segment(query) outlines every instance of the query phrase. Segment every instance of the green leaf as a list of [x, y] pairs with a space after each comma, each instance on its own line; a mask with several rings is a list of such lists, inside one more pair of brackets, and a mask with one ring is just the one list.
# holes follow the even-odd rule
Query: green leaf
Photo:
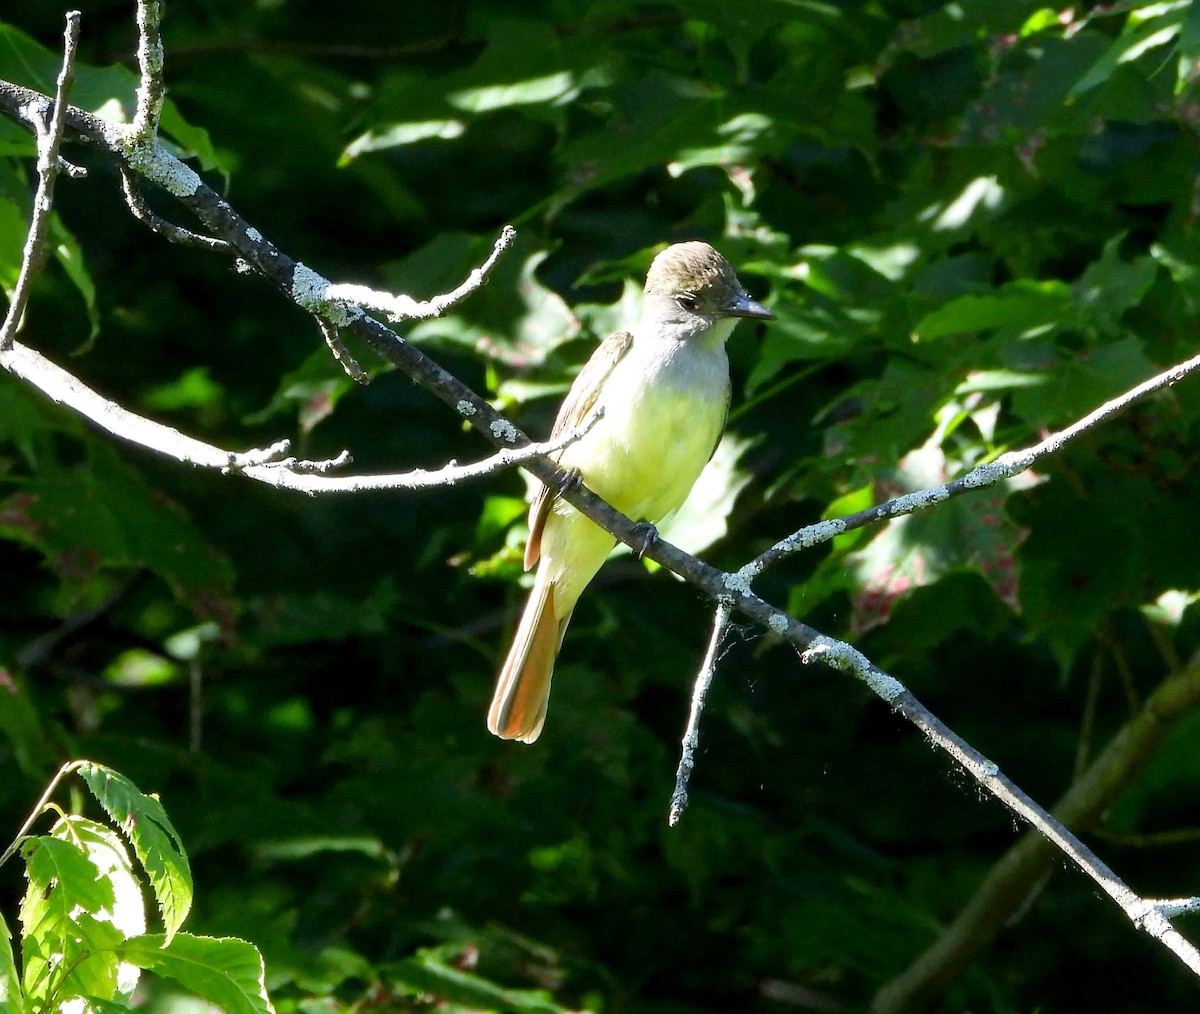
[[[136, 105], [135, 94], [139, 81], [138, 75], [125, 66], [96, 67], [77, 62], [70, 103], [114, 122], [130, 123]], [[42, 46], [29, 35], [13, 26], [0, 23], [0, 77], [53, 96], [62, 54]], [[205, 170], [216, 169], [227, 177], [232, 168], [231, 159], [216, 152], [206, 131], [187, 122], [182, 116], [172, 100], [168, 98], [164, 102], [160, 121], [163, 131], [183, 147], [176, 153], [182, 157], [196, 156]]]
[[1107, 81], [1120, 65], [1135, 60], [1149, 50], [1168, 43], [1179, 34], [1184, 23], [1185, 11], [1180, 7], [1191, 5], [1167, 4], [1167, 12], [1160, 16], [1141, 21], [1132, 14], [1124, 30], [1087, 72], [1074, 84], [1068, 95], [1068, 102]]
[[[413, 343], [439, 341], [472, 349], [474, 354], [518, 362], [539, 361], [564, 342], [580, 335], [582, 325], [560, 295], [540, 282], [536, 273], [550, 252], [520, 238], [495, 269], [486, 287], [445, 317], [423, 321], [411, 327], [408, 336]], [[422, 298], [453, 289], [485, 257], [492, 241], [479, 237], [443, 234], [407, 258], [385, 267], [385, 283], [389, 289], [410, 292]]]
[[22, 847], [29, 884], [21, 906], [22, 938], [22, 974], [24, 991], [30, 1003], [45, 1002], [49, 997], [88, 994], [111, 998], [118, 993], [118, 961], [112, 950], [124, 936], [112, 920], [117, 900], [112, 879], [92, 861], [93, 849], [99, 839], [80, 841], [74, 833], [83, 818], [66, 817], [59, 821], [51, 835], [29, 839]]
[[56, 761], [56, 750], [46, 733], [42, 717], [30, 696], [26, 681], [0, 665], [0, 735], [7, 740], [17, 767], [33, 781], [46, 781]]
[[1073, 287], [1076, 302], [1084, 311], [1085, 317], [1100, 333], [1118, 332], [1120, 316], [1139, 303], [1157, 277], [1158, 265], [1150, 255], [1142, 256], [1128, 262], [1121, 260], [1118, 249], [1127, 235], [1123, 232], [1111, 238], [1105, 245], [1101, 257], [1090, 265]]
[[204, 999], [223, 1008], [226, 1014], [273, 1014], [273, 1008], [267, 994], [264, 981], [265, 971], [262, 956], [254, 945], [241, 939], [201, 937], [179, 932], [171, 940], [160, 934], [150, 934], [125, 941], [118, 950], [121, 958], [146, 970], [173, 980]]
[[[111, 885], [114, 898], [111, 905], [92, 913], [98, 921], [109, 923], [125, 938], [142, 934], [146, 931], [146, 917], [141, 885], [133, 871], [131, 860], [119, 836], [108, 827], [83, 817], [71, 816], [60, 823], [56, 833], [84, 849], [100, 877]], [[139, 970], [134, 966], [122, 963], [116, 966], [115, 996], [130, 1000], [139, 980]]]
[[957, 298], [928, 314], [913, 328], [913, 336], [919, 341], [927, 341], [952, 335], [1005, 328], [1025, 333], [1069, 320], [1071, 302], [1069, 285], [1057, 280], [1044, 281], [1018, 280], [1000, 288], [992, 295], [968, 295]]
[[0, 1010], [9, 1011], [19, 1011], [23, 1002], [23, 994], [12, 948], [11, 934], [1, 912], [0, 915]]
[[[859, 634], [887, 620], [897, 601], [919, 588], [933, 583], [955, 569], [975, 568], [991, 585], [996, 597], [1016, 607], [1016, 568], [1014, 552], [1026, 534], [1010, 521], [1003, 507], [1010, 493], [1029, 484], [1028, 478], [1020, 477], [988, 490], [942, 503], [936, 509], [891, 519], [868, 544], [846, 555], [843, 565], [857, 574], [852, 628]], [[931, 442], [907, 455], [900, 464], [895, 484], [899, 491], [920, 489], [949, 480], [945, 451]]]
[[555, 1003], [542, 991], [508, 989], [448, 964], [443, 957], [446, 953], [457, 954], [462, 948], [454, 947], [422, 949], [413, 957], [385, 967], [381, 971], [397, 991], [409, 996], [432, 996], [445, 1004], [477, 1009], [513, 1011], [522, 1014], [565, 1014], [566, 1009]]
[[1187, 8], [1180, 36], [1177, 78], [1175, 89], [1177, 95], [1181, 94], [1195, 79], [1200, 67], [1200, 5], [1193, 1]]
[[228, 620], [231, 611], [232, 571], [229, 562], [208, 544], [186, 516], [136, 470], [121, 460], [111, 446], [88, 440], [88, 462], [73, 468], [44, 468], [0, 504], [0, 538], [8, 538], [37, 548], [68, 584], [84, 588], [100, 569], [136, 570], [144, 567], [160, 575], [175, 594], [202, 616], [213, 615]]
[[1070, 358], [1063, 357], [1045, 372], [1050, 378], [1046, 384], [1028, 384], [1017, 387], [1012, 399], [1012, 410], [1034, 428], [1071, 420], [1097, 407], [1108, 399], [1152, 375], [1156, 368], [1146, 355], [1140, 339], [1131, 337], [1093, 350], [1087, 350]]
[[96, 288], [86, 264], [80, 243], [56, 213], [50, 220], [50, 234], [54, 256], [83, 299], [89, 323], [89, 336], [83, 346], [85, 350], [99, 333], [100, 327], [99, 311], [96, 298]]
[[21, 268], [25, 238], [28, 231], [28, 224], [23, 209], [11, 200], [0, 196], [0, 286], [7, 298], [11, 300]]
[[78, 771], [102, 806], [130, 841], [150, 879], [166, 929], [166, 940], [170, 940], [180, 928], [191, 906], [193, 889], [189, 863], [180, 838], [157, 797], [143, 794], [130, 780], [113, 770], [87, 761]]

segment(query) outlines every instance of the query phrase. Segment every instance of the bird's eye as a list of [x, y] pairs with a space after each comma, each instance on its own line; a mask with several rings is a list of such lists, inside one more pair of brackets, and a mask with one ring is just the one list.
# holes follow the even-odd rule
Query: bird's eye
[[688, 312], [696, 312], [697, 301], [695, 296], [689, 293], [683, 293], [676, 297], [677, 305], [682, 309]]

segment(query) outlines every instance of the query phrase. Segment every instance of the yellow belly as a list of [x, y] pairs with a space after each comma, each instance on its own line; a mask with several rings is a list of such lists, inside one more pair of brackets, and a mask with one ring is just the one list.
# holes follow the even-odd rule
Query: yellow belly
[[[564, 468], [577, 470], [586, 486], [634, 521], [657, 523], [682, 505], [711, 455], [724, 423], [727, 401], [728, 367], [721, 346], [703, 351], [682, 363], [668, 354], [632, 355], [621, 361], [605, 383], [601, 400], [605, 414], [584, 437], [566, 449], [560, 461]], [[568, 616], [579, 594], [606, 559], [616, 540], [561, 500], [556, 502], [546, 520], [541, 541], [542, 565], [550, 568], [558, 617]]]
[[578, 469], [585, 484], [623, 513], [637, 521], [659, 522], [683, 503], [715, 447], [725, 415], [724, 391], [718, 399], [698, 399], [668, 390], [656, 390], [651, 393], [640, 392], [628, 401], [605, 405], [605, 416], [591, 433], [564, 454], [563, 465]]

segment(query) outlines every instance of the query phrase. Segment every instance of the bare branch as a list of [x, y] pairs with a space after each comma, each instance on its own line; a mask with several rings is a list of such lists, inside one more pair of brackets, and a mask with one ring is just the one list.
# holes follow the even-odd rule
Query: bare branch
[[139, 36], [137, 55], [141, 80], [136, 95], [136, 109], [132, 127], [133, 137], [130, 142], [139, 147], [150, 147], [156, 144], [158, 128], [165, 92], [165, 86], [163, 78], [164, 58], [160, 31], [162, 8], [160, 0], [137, 0], [136, 20]]
[[507, 224], [503, 229], [486, 261], [468, 275], [467, 279], [451, 292], [434, 297], [427, 301], [418, 301], [407, 295], [388, 293], [353, 284], [337, 284], [329, 286], [326, 295], [329, 299], [340, 300], [369, 309], [381, 311], [393, 322], [438, 317], [483, 286], [501, 257], [515, 242], [516, 230]]
[[323, 336], [335, 359], [342, 367], [346, 374], [357, 383], [365, 385], [370, 384], [370, 377], [349, 352], [341, 340], [336, 326], [322, 317], [317, 317], [317, 321]]
[[[873, 1012], [897, 1012], [921, 1008], [953, 981], [976, 953], [988, 944], [1024, 903], [1031, 890], [1056, 867], [1058, 841], [1044, 833], [1038, 823], [1026, 834], [990, 869], [974, 895], [930, 946], [875, 996]], [[1055, 824], [1086, 830], [1096, 826], [1112, 803], [1138, 775], [1179, 720], [1200, 704], [1200, 661], [1163, 681], [1138, 713], [1119, 730], [1053, 807]], [[1153, 903], [1126, 898], [1122, 908], [1135, 924], [1155, 936], [1164, 926], [1158, 919], [1152, 926], [1142, 924], [1142, 907]], [[1179, 947], [1190, 949], [1186, 941], [1172, 939], [1168, 945], [1179, 954]], [[1184, 963], [1194, 969], [1197, 963], [1193, 949]], [[1110, 833], [1097, 829], [1097, 837], [1110, 838]]]
[[1146, 903], [1154, 909], [1164, 917], [1169, 919], [1179, 915], [1188, 914], [1200, 911], [1200, 897], [1190, 897], [1188, 898], [1162, 899], [1146, 899]]
[[231, 246], [227, 241], [203, 235], [166, 221], [152, 211], [145, 202], [134, 175], [126, 164], [121, 163], [119, 167], [126, 204], [135, 217], [152, 230], [171, 242], [214, 250], [228, 250]]
[[36, 134], [38, 155], [37, 162], [38, 185], [34, 199], [30, 227], [27, 234], [21, 267], [7, 314], [0, 328], [0, 353], [10, 348], [22, 319], [34, 279], [44, 264], [46, 253], [46, 237], [53, 200], [54, 185], [60, 168], [59, 150], [64, 131], [70, 90], [73, 82], [73, 68], [80, 32], [81, 15], [77, 10], [67, 13], [64, 35], [64, 52], [52, 108], [44, 114], [45, 99], [39, 95], [27, 110]]
[[518, 448], [505, 448], [481, 461], [461, 466], [454, 462], [436, 470], [417, 469], [401, 473], [339, 477], [325, 474], [346, 464], [350, 459], [347, 451], [328, 461], [308, 461], [282, 457], [290, 447], [286, 439], [263, 449], [234, 453], [197, 440], [173, 428], [132, 413], [94, 391], [71, 374], [23, 344], [14, 342], [12, 349], [0, 354], [0, 366], [27, 381], [58, 403], [63, 404], [118, 437], [184, 463], [236, 473], [277, 488], [297, 490], [311, 495], [386, 489], [418, 489], [450, 485], [482, 477], [553, 454], [581, 438], [603, 415], [594, 411], [581, 427], [546, 443], [528, 443]]
[[1028, 469], [1038, 460], [1055, 453], [1080, 436], [1119, 414], [1131, 405], [1152, 393], [1173, 385], [1200, 368], [1200, 354], [1167, 369], [1102, 405], [1073, 424], [1027, 448], [1005, 453], [992, 462], [978, 466], [951, 482], [899, 496], [880, 505], [804, 527], [778, 542], [738, 571], [748, 581], [752, 581], [770, 565], [793, 554], [829, 540], [845, 532], [876, 522], [898, 517], [926, 509], [952, 497], [1006, 480]]
[[721, 646], [731, 621], [730, 609], [725, 603], [719, 603], [715, 612], [712, 632], [704, 659], [694, 684], [690, 712], [682, 743], [681, 756], [676, 775], [675, 786], [671, 800], [668, 823], [672, 828], [678, 824], [688, 805], [688, 785], [694, 764], [694, 756], [698, 745], [700, 720], [709, 688], [715, 675]]

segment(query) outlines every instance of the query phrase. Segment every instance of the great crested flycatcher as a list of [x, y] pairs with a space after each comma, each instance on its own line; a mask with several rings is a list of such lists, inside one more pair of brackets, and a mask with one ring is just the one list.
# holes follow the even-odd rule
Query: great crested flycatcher
[[[563, 470], [577, 472], [585, 485], [631, 519], [657, 523], [681, 506], [714, 450], [725, 426], [731, 392], [725, 343], [739, 318], [771, 319], [774, 315], [746, 293], [729, 263], [706, 242], [672, 244], [654, 259], [647, 275], [642, 317], [633, 330], [613, 333], [596, 350], [574, 381], [558, 413], [551, 439], [581, 426], [598, 407], [604, 414], [583, 436], [556, 457]], [[532, 503], [524, 565], [527, 570], [540, 561], [534, 585], [499, 677], [488, 718], [488, 729], [498, 737], [532, 743], [542, 733], [555, 659], [577, 599], [616, 545], [613, 537], [543, 486]]]

